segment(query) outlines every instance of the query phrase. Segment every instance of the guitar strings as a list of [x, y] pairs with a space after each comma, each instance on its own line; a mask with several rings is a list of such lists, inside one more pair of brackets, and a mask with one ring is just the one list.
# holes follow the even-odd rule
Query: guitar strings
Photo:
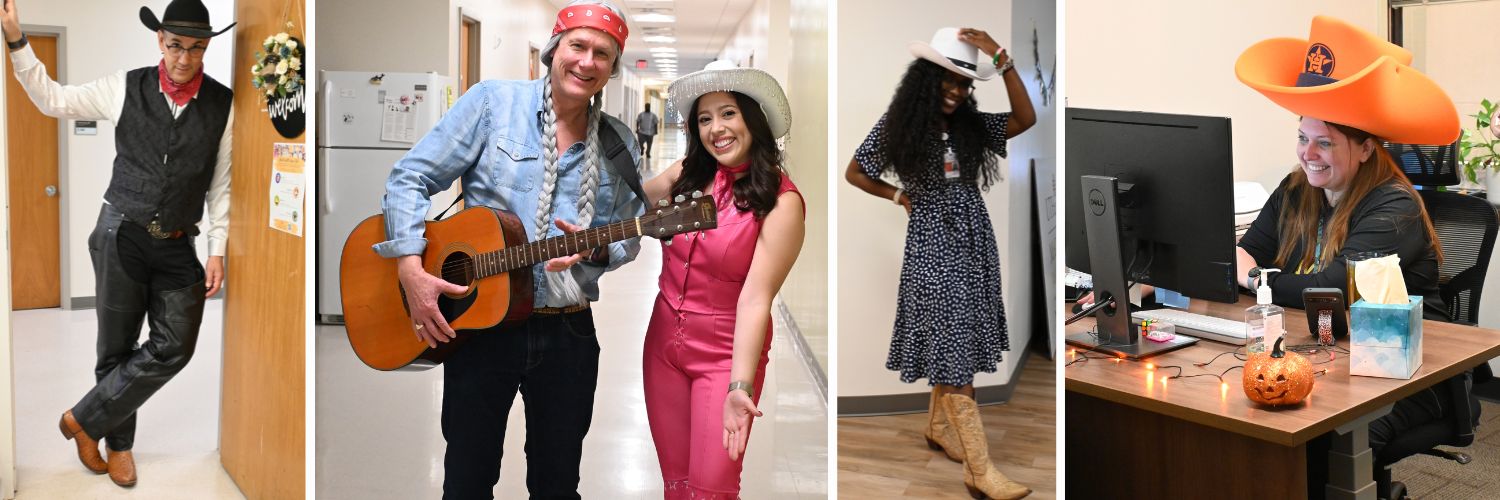
[[[682, 211], [680, 205], [668, 210], [660, 210], [654, 214], [648, 211], [641, 216], [629, 220], [619, 221], [603, 226], [588, 229], [575, 233], [566, 234], [540, 241], [530, 242], [516, 246], [478, 254], [464, 254], [466, 258], [458, 261], [444, 263], [439, 272], [444, 278], [454, 272], [462, 272], [464, 277], [477, 276], [475, 270], [478, 266], [477, 261], [483, 258], [492, 259], [507, 251], [516, 251], [529, 247], [540, 247], [543, 252], [550, 250], [547, 246], [540, 243], [550, 240], [572, 237], [576, 240], [582, 238], [585, 242], [591, 239], [599, 233], [603, 233], [604, 239], [612, 239], [613, 227], [620, 226], [621, 234], [627, 234], [631, 222], [639, 220], [642, 224], [649, 224], [654, 223], [669, 214], [674, 214]], [[646, 235], [638, 233], [637, 237]], [[510, 257], [502, 257], [508, 261]]]

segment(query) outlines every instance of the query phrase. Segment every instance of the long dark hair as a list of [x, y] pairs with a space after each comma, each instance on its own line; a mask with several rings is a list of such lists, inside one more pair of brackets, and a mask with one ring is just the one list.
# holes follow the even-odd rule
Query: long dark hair
[[942, 113], [942, 83], [949, 70], [919, 57], [909, 65], [886, 112], [885, 123], [885, 156], [891, 164], [877, 166], [881, 172], [892, 169], [905, 184], [935, 173], [940, 166], [943, 149], [932, 150], [932, 144], [940, 144], [941, 129], [944, 119], [948, 122], [947, 131], [953, 140], [962, 179], [987, 188], [1001, 178], [997, 158], [1001, 150], [993, 147], [988, 140], [984, 121], [977, 108], [977, 101], [972, 94], [948, 117]]
[[[1374, 151], [1370, 158], [1360, 163], [1344, 194], [1340, 198], [1328, 222], [1320, 260], [1315, 261], [1313, 249], [1319, 239], [1317, 234], [1322, 206], [1326, 198], [1321, 189], [1314, 188], [1308, 181], [1305, 171], [1299, 166], [1293, 171], [1280, 209], [1279, 242], [1275, 264], [1285, 269], [1322, 268], [1330, 264], [1339, 253], [1347, 240], [1354, 209], [1365, 196], [1388, 183], [1407, 194], [1416, 204], [1427, 238], [1429, 247], [1441, 263], [1442, 253], [1437, 234], [1418, 193], [1387, 151], [1371, 133], [1352, 127], [1331, 122], [1324, 123], [1346, 135], [1352, 149], [1366, 141], [1375, 141]], [[1299, 262], [1290, 262], [1292, 251], [1300, 244], [1304, 250]]]
[[[749, 152], [750, 166], [746, 175], [733, 183], [732, 191], [736, 208], [754, 212], [756, 218], [762, 218], [775, 207], [781, 182], [783, 156], [772, 136], [768, 121], [758, 102], [743, 93], [731, 91], [752, 139]], [[681, 173], [671, 188], [671, 195], [686, 194], [710, 186], [718, 169], [718, 161], [706, 148], [700, 138], [697, 116], [701, 95], [684, 117], [688, 125], [688, 142]]]

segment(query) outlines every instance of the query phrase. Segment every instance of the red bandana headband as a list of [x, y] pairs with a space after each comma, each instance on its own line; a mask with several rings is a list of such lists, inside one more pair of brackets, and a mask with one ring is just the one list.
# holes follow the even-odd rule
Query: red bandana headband
[[604, 32], [614, 39], [622, 52], [629, 32], [622, 19], [607, 8], [601, 5], [576, 5], [559, 10], [556, 24], [552, 33], [553, 36], [567, 30], [582, 27], [593, 28]]

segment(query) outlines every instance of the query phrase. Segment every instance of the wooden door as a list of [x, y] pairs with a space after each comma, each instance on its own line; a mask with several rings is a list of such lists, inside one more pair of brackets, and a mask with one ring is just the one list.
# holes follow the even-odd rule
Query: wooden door
[[469, 47], [471, 34], [470, 30], [471, 24], [467, 18], [461, 18], [459, 29], [459, 54], [458, 59], [459, 65], [458, 78], [459, 82], [457, 94], [461, 95], [467, 90], [471, 83], [469, 80], [469, 58], [470, 52]]
[[[313, 160], [313, 149], [304, 136], [283, 138], [259, 110], [265, 103], [245, 77], [225, 75], [220, 81], [233, 83], [236, 112], [233, 122], [233, 162], [227, 247], [222, 349], [223, 355], [219, 433], [220, 463], [248, 499], [303, 499], [306, 484], [305, 435], [309, 424], [305, 412], [307, 324], [307, 299], [308, 245], [304, 238], [276, 230], [267, 225], [270, 203], [266, 194], [271, 178], [269, 174], [273, 143], [301, 143], [307, 147], [308, 161]], [[236, 27], [224, 36], [234, 38], [235, 61], [250, 60], [264, 38], [286, 29], [281, 3], [238, 1], [234, 5]], [[306, 13], [305, 0], [290, 0], [285, 10]], [[318, 226], [307, 226], [304, 236], [312, 239]]]
[[[59, 153], [58, 120], [42, 114], [32, 103], [13, 75], [6, 74], [6, 83], [9, 198], [10, 202], [12, 301], [14, 310], [58, 307], [60, 303], [60, 265], [59, 236], [60, 232]], [[46, 65], [49, 76], [56, 80], [58, 38], [53, 35], [27, 34], [37, 58]]]

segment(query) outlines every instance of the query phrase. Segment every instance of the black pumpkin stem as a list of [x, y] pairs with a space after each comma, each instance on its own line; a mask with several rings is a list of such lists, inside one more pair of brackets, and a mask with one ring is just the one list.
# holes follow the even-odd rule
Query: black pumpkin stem
[[1275, 358], [1282, 358], [1286, 355], [1282, 347], [1282, 343], [1285, 337], [1280, 337], [1282, 338], [1278, 338], [1274, 345], [1272, 353], [1271, 352], [1270, 357]]

